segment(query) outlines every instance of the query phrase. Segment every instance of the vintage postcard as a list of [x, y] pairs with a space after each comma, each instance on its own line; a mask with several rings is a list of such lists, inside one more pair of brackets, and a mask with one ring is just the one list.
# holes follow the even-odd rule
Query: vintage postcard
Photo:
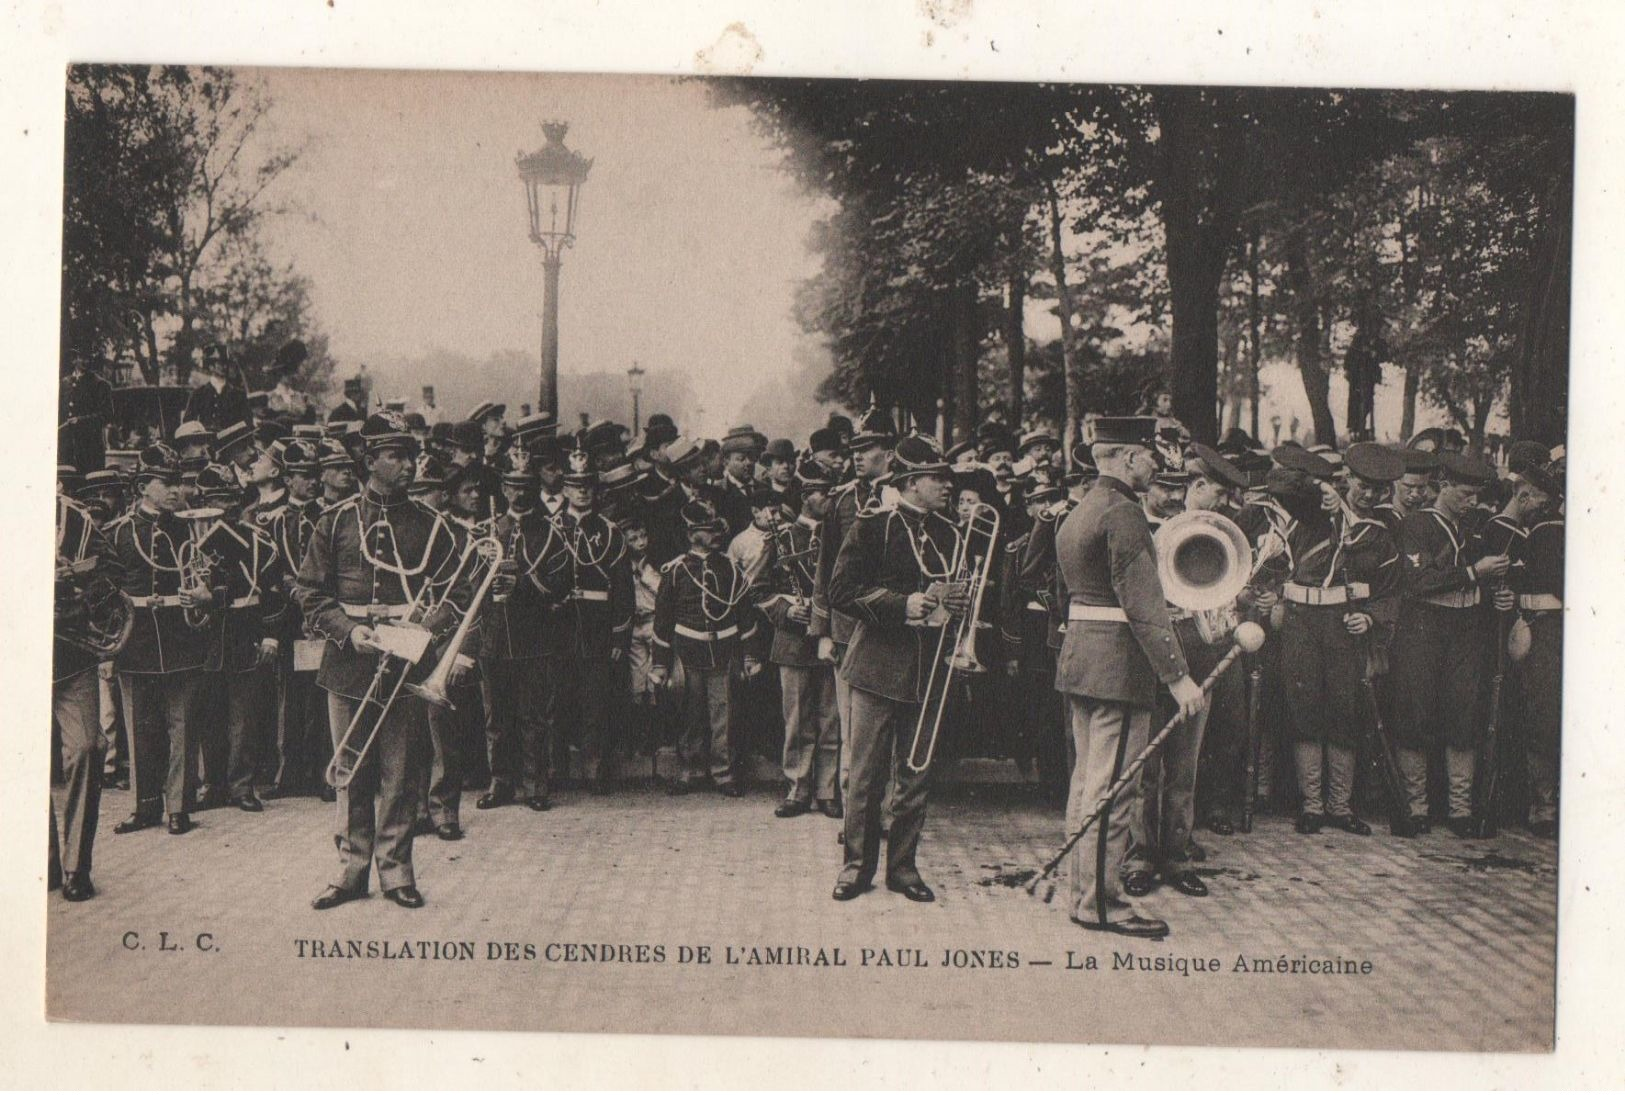
[[1551, 91], [492, 73], [74, 62], [65, 70], [47, 1013], [68, 1021], [1538, 1052], [1554, 1046], [1563, 756], [1565, 559], [1576, 98]]

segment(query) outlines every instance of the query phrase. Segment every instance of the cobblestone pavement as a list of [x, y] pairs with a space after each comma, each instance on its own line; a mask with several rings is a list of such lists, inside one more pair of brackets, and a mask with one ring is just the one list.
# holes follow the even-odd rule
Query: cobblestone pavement
[[[645, 786], [600, 799], [566, 790], [545, 815], [514, 807], [479, 813], [465, 796], [463, 842], [416, 841], [417, 874], [428, 907], [404, 911], [377, 895], [322, 914], [307, 905], [334, 873], [333, 808], [313, 798], [272, 801], [259, 816], [226, 809], [194, 815], [200, 828], [179, 838], [157, 829], [115, 837], [110, 828], [131, 806], [127, 792], [104, 796], [93, 901], [75, 906], [50, 897], [47, 1002], [51, 1016], [104, 1021], [918, 1037], [1096, 1042], [1494, 1050], [1545, 1050], [1553, 1041], [1556, 848], [1519, 832], [1470, 843], [1440, 832], [1412, 841], [1334, 833], [1301, 838], [1286, 819], [1264, 817], [1250, 837], [1201, 835], [1211, 896], [1192, 900], [1161, 889], [1142, 904], [1174, 926], [1164, 943], [1113, 940], [1072, 926], [1062, 905], [1030, 899], [1019, 882], [1060, 843], [1061, 818], [1020, 787], [949, 788], [935, 797], [919, 861], [940, 900], [919, 906], [881, 888], [843, 905], [828, 898], [838, 865], [837, 823], [815, 815], [779, 821], [766, 787], [736, 801], [709, 794], [674, 799]], [[1341, 959], [1372, 964], [1370, 974], [1236, 973], [1237, 960]], [[441, 958], [299, 957], [356, 940], [398, 950], [440, 947]], [[1122, 970], [1123, 959], [1214, 960], [1219, 972]], [[843, 965], [749, 965], [753, 945], [759, 958], [837, 961]], [[710, 962], [684, 961], [708, 946]]]

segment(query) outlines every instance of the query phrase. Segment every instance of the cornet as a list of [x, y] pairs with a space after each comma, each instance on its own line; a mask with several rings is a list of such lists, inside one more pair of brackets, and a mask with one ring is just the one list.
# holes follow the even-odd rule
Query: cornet
[[[198, 507], [176, 511], [176, 516], [187, 523], [188, 533], [187, 541], [176, 549], [180, 590], [185, 591], [208, 586], [213, 574], [213, 560], [202, 548], [216, 520], [223, 516], [225, 511], [217, 507]], [[188, 626], [196, 630], [206, 629], [213, 620], [216, 606], [201, 608], [193, 606], [183, 609], [183, 617]]]

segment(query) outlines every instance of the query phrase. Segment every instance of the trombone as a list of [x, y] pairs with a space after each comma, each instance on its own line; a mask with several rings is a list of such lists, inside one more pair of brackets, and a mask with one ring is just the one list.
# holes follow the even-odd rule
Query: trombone
[[403, 687], [426, 700], [450, 707], [443, 691], [480, 606], [490, 588], [503, 554], [502, 545], [491, 535], [470, 539], [445, 585], [447, 596], [480, 560], [490, 564], [474, 598], [465, 612], [439, 664], [422, 685], [406, 685], [406, 677], [428, 649], [430, 634], [420, 621], [446, 601], [433, 599], [434, 582], [427, 579], [409, 603], [402, 623], [376, 627], [383, 647], [374, 676], [336, 748], [325, 774], [326, 782], [336, 790], [346, 789], [371, 749], [381, 727]]
[[[953, 691], [954, 673], [984, 674], [987, 670], [978, 657], [975, 643], [978, 630], [988, 626], [980, 618], [984, 596], [991, 577], [1001, 525], [999, 511], [987, 503], [977, 503], [967, 517], [964, 533], [956, 551], [949, 584], [966, 586], [968, 608], [953, 628], [948, 610], [939, 602], [922, 624], [942, 628], [933, 654], [922, 706], [906, 763], [911, 771], [922, 772], [929, 767], [940, 739], [945, 714]], [[980, 556], [972, 550], [972, 541], [980, 539], [986, 542]]]

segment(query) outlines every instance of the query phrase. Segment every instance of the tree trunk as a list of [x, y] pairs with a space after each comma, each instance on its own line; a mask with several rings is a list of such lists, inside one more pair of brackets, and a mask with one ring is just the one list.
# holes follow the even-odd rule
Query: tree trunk
[[1260, 439], [1260, 404], [1261, 398], [1259, 376], [1261, 365], [1261, 323], [1259, 285], [1259, 256], [1260, 234], [1256, 224], [1251, 231], [1248, 243], [1249, 302], [1248, 307], [1249, 337], [1249, 397], [1251, 421], [1250, 433], [1255, 440]]
[[975, 282], [967, 281], [955, 289], [953, 302], [954, 332], [953, 359], [955, 371], [955, 438], [961, 440], [972, 436], [980, 420], [978, 392], [979, 336], [976, 319], [978, 296]]
[[1321, 312], [1316, 298], [1307, 234], [1305, 226], [1297, 225], [1290, 230], [1286, 239], [1286, 275], [1292, 291], [1292, 306], [1296, 329], [1296, 347], [1299, 368], [1311, 412], [1315, 443], [1336, 444], [1335, 422], [1329, 404], [1329, 375], [1324, 365]]
[[1008, 422], [1013, 430], [1019, 430], [1023, 420], [1026, 359], [1026, 342], [1024, 330], [1024, 309], [1028, 274], [1023, 264], [1012, 270], [1009, 280], [1004, 330], [1006, 344], [1009, 391], [1007, 406]]
[[1553, 180], [1545, 203], [1546, 213], [1528, 292], [1523, 302], [1517, 357], [1513, 364], [1509, 396], [1510, 427], [1513, 437], [1530, 439], [1551, 446], [1564, 443], [1566, 436], [1569, 356], [1568, 352], [1572, 246], [1572, 179], [1566, 170]]
[[1072, 298], [1067, 279], [1062, 237], [1062, 225], [1057, 194], [1052, 182], [1046, 181], [1048, 203], [1051, 250], [1050, 257], [1052, 275], [1056, 283], [1061, 331], [1060, 339], [1064, 386], [1064, 429], [1063, 448], [1069, 452], [1074, 439], [1077, 435], [1077, 423], [1082, 413], [1080, 394], [1081, 383], [1075, 363], [1072, 322], [1073, 312]]
[[1402, 419], [1400, 433], [1400, 441], [1406, 441], [1415, 433], [1416, 415], [1420, 383], [1420, 369], [1408, 367], [1404, 371], [1404, 378], [1402, 398]]
[[[1163, 225], [1172, 320], [1170, 385], [1175, 413], [1197, 441], [1216, 442], [1218, 306], [1227, 247], [1236, 223], [1231, 209], [1235, 195], [1213, 185], [1204, 202], [1203, 170], [1199, 158], [1199, 113], [1203, 112], [1200, 89], [1170, 88], [1155, 92], [1159, 128], [1156, 181]], [[1239, 150], [1219, 149], [1219, 156], [1238, 154]]]
[[141, 313], [142, 325], [142, 334], [145, 340], [147, 353], [144, 360], [138, 356], [137, 361], [144, 378], [149, 385], [159, 385], [161, 378], [161, 367], [156, 333], [150, 310]]

